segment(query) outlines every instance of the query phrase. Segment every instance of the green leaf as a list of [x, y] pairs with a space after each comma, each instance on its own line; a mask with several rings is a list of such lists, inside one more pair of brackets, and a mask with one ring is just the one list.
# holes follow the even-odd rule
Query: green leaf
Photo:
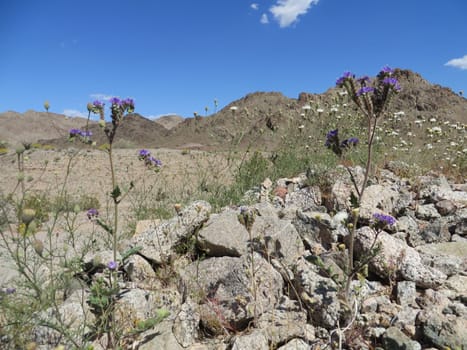
[[142, 246], [138, 246], [131, 248], [127, 250], [127, 251], [122, 254], [122, 262], [129, 258], [132, 255], [136, 254], [140, 251], [142, 250]]
[[354, 208], [358, 208], [359, 206], [359, 202], [358, 198], [352, 190], [350, 197], [351, 206]]
[[116, 186], [115, 187], [111, 193], [111, 197], [115, 200], [117, 200], [121, 195], [122, 194], [119, 186], [118, 185]]

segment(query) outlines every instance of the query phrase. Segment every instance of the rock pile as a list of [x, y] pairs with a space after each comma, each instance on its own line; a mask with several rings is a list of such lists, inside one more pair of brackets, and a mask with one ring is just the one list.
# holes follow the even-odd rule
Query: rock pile
[[[467, 349], [467, 184], [451, 184], [442, 176], [430, 175], [409, 179], [397, 175], [397, 165], [392, 164], [371, 180], [363, 198], [354, 250], [356, 259], [369, 253], [376, 238], [380, 248], [378, 255], [368, 263], [368, 273], [359, 275], [351, 284], [354, 303], [349, 305], [343, 296], [346, 266], [346, 245], [349, 236], [351, 179], [345, 172], [333, 179], [329, 193], [322, 193], [319, 187], [307, 185], [306, 176], [280, 180], [274, 185], [266, 180], [261, 188], [250, 193], [259, 202], [242, 208], [226, 208], [218, 213], [212, 213], [209, 203], [198, 201], [180, 210], [178, 216], [151, 226], [147, 225], [126, 244], [130, 247], [142, 246], [139, 254], [132, 256], [120, 270], [127, 277], [125, 297], [119, 300], [119, 308], [125, 311], [126, 319], [141, 319], [154, 316], [158, 309], [165, 308], [171, 313], [169, 317], [134, 340], [133, 347], [141, 349], [194, 349], [270, 350], [339, 348], [340, 342], [343, 349]], [[85, 303], [78, 303], [88, 293], [85, 288], [75, 291], [65, 302], [62, 309], [75, 322], [91, 317]], [[377, 235], [369, 223], [374, 212], [388, 214], [396, 218], [396, 224]], [[50, 341], [50, 334], [38, 333], [38, 343]], [[357, 182], [363, 170], [355, 168], [353, 172]], [[245, 212], [249, 213], [249, 226], [241, 219]], [[96, 262], [96, 258], [91, 256], [86, 263]], [[93, 348], [99, 348], [97, 340]]]

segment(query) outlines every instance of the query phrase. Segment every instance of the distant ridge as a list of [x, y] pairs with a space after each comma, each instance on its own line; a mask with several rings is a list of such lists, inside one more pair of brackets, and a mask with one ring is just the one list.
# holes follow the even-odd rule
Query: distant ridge
[[[321, 94], [300, 93], [297, 98], [289, 98], [278, 92], [254, 92], [230, 103], [215, 114], [205, 117], [186, 118], [170, 115], [154, 120], [147, 119], [137, 113], [127, 117], [117, 131], [118, 147], [181, 148], [214, 149], [218, 150], [227, 149], [233, 146], [243, 148], [253, 144], [255, 149], [273, 150], [279, 145], [281, 137], [287, 134], [292, 124], [297, 122], [303, 112], [302, 106], [309, 104], [313, 109], [322, 108], [328, 111], [335, 102], [338, 90], [333, 87]], [[433, 118], [445, 121], [465, 123], [467, 114], [467, 100], [450, 89], [428, 82], [420, 75], [409, 70], [396, 69], [395, 73], [399, 80], [403, 90], [391, 100], [391, 112], [403, 111], [407, 127], [418, 118], [429, 120]], [[8, 112], [0, 113], [0, 139], [13, 143], [25, 140], [40, 140], [44, 143], [50, 143], [60, 147], [68, 147], [67, 136], [68, 130], [73, 127], [81, 127], [86, 123], [84, 118], [68, 118], [59, 114], [29, 111], [23, 114]], [[90, 128], [94, 135], [93, 139], [99, 144], [107, 142], [97, 123], [92, 122]], [[326, 131], [314, 129], [308, 132], [321, 134]], [[323, 117], [329, 118], [327, 113], [323, 113]]]

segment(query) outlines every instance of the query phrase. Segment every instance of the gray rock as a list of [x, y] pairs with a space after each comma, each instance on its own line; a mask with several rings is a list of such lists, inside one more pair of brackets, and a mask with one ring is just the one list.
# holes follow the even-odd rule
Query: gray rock
[[391, 327], [386, 330], [386, 332], [383, 337], [384, 349], [389, 350], [422, 350], [421, 345], [417, 342], [412, 340], [396, 327]]
[[464, 218], [460, 220], [462, 221], [457, 222], [456, 226], [455, 227], [455, 234], [462, 236], [467, 236], [467, 218]]
[[427, 221], [438, 218], [441, 216], [438, 212], [434, 204], [424, 204], [426, 205], [422, 205], [418, 206], [415, 212], [416, 216], [418, 219]]
[[276, 209], [268, 203], [261, 203], [252, 208], [253, 211], [257, 212], [251, 230], [251, 236], [252, 242], [250, 242], [250, 235], [243, 224], [240, 223], [239, 218], [240, 211], [227, 210], [218, 215], [213, 216], [200, 231], [198, 234], [198, 239], [201, 249], [205, 250], [209, 256], [241, 256], [249, 253], [251, 245], [256, 250], [278, 259], [287, 266], [292, 265], [298, 257], [302, 255], [304, 251], [304, 247], [302, 241], [295, 228], [289, 220], [283, 220], [279, 219]]
[[119, 312], [117, 312], [117, 319], [124, 323], [133, 320], [144, 320], [155, 317], [157, 318], [159, 310], [164, 309], [170, 312], [173, 318], [174, 313], [180, 308], [180, 296], [177, 291], [167, 290], [148, 290], [136, 288], [134, 289], [130, 289], [123, 293], [121, 299], [118, 300], [117, 305]]
[[238, 257], [244, 254], [248, 251], [247, 243], [249, 239], [249, 235], [244, 225], [241, 224], [238, 219], [239, 211], [231, 209], [226, 209], [220, 213], [212, 215], [202, 228], [198, 233], [198, 243], [201, 249], [205, 251], [210, 256], [229, 256]]
[[168, 321], [165, 321], [155, 326], [153, 330], [146, 332], [140, 346], [137, 348], [140, 350], [152, 350], [156, 349], [173, 350], [182, 350], [184, 349], [178, 342], [176, 338], [172, 332], [172, 323]]
[[401, 281], [397, 283], [397, 300], [398, 304], [404, 307], [406, 306], [410, 306], [415, 304], [416, 292], [416, 287], [415, 282], [409, 281]]
[[147, 260], [140, 256], [136, 254], [130, 256], [124, 265], [124, 269], [128, 276], [131, 281], [135, 282], [142, 281], [146, 282], [154, 280], [156, 278], [156, 274], [154, 270]]
[[295, 191], [290, 192], [286, 199], [285, 203], [286, 207], [294, 207], [298, 208], [302, 210], [313, 210], [321, 205], [322, 200], [321, 196], [321, 192], [318, 186], [309, 187], [301, 188]]
[[448, 200], [443, 200], [436, 203], [435, 206], [438, 212], [443, 216], [454, 214], [457, 208], [455, 204], [452, 201]]
[[423, 339], [428, 342], [439, 348], [462, 349], [467, 349], [467, 332], [464, 331], [467, 329], [467, 318], [458, 317], [455, 315], [444, 315], [440, 312], [436, 312], [432, 309], [421, 312], [418, 319], [421, 325]]
[[380, 211], [384, 213], [390, 214], [395, 212], [395, 205], [399, 198], [399, 192], [392, 188], [388, 186], [378, 185], [371, 185], [366, 188], [363, 195], [361, 202], [360, 209], [360, 218], [367, 220], [371, 219], [376, 210]]
[[338, 296], [338, 286], [332, 279], [323, 277], [314, 271], [315, 267], [303, 258], [298, 260], [296, 268], [296, 277], [297, 289], [301, 294], [301, 298], [306, 304], [315, 323], [326, 328], [332, 328], [336, 326], [340, 316], [340, 302]]
[[427, 288], [439, 286], [448, 276], [439, 271], [423, 264], [419, 254], [414, 248], [410, 247], [404, 242], [395, 238], [383, 231], [377, 235], [375, 231], [369, 227], [363, 227], [357, 230], [354, 251], [355, 255], [359, 258], [364, 254], [368, 254], [376, 238], [381, 250], [378, 255], [369, 262], [369, 267], [371, 271], [384, 278], [389, 278], [394, 273], [400, 275], [406, 280], [415, 282], [418, 287]]
[[423, 227], [420, 231], [420, 236], [423, 241], [427, 243], [445, 242], [449, 242], [451, 238], [451, 234], [449, 228], [450, 230], [451, 222], [445, 218], [440, 218], [431, 223], [424, 223]]
[[308, 350], [310, 349], [310, 345], [309, 345], [304, 341], [301, 339], [296, 339], [293, 339], [284, 345], [278, 348], [277, 350]]
[[245, 335], [237, 336], [234, 341], [231, 350], [269, 350], [268, 341], [264, 335], [261, 331], [255, 330], [253, 333]]
[[196, 306], [193, 302], [189, 301], [182, 305], [180, 311], [175, 318], [173, 326], [172, 331], [179, 344], [185, 348], [194, 344], [198, 337], [199, 330], [200, 316], [196, 309]]
[[281, 275], [256, 252], [253, 258], [254, 263], [256, 294], [256, 301], [255, 303], [253, 283], [251, 277], [251, 261], [249, 256], [235, 257], [217, 257], [195, 262], [188, 266], [181, 274], [184, 289], [186, 294], [201, 304], [207, 305], [214, 309], [224, 323], [237, 329], [245, 327], [254, 316], [255, 309], [258, 316], [274, 308], [282, 292], [283, 282]]
[[167, 263], [174, 254], [175, 248], [192, 235], [209, 217], [211, 209], [210, 204], [204, 201], [197, 201], [180, 211], [179, 215], [171, 219], [164, 221], [155, 227], [142, 232], [132, 238], [131, 242], [133, 246], [138, 246], [142, 247], [139, 253], [148, 259], [158, 264]]
[[422, 258], [423, 263], [433, 267], [449, 276], [450, 276], [465, 272], [467, 269], [467, 242], [447, 242], [443, 243], [439, 243], [420, 246], [416, 248]]
[[312, 245], [317, 242], [323, 244], [326, 248], [330, 248], [331, 244], [338, 238], [331, 230], [331, 216], [326, 213], [315, 211], [307, 212], [299, 210], [297, 212], [297, 219], [293, 221], [293, 223], [297, 230], [300, 236], [308, 245]]
[[269, 343], [275, 345], [282, 344], [291, 339], [298, 337], [306, 339], [310, 341], [314, 339], [314, 329], [312, 325], [307, 324], [307, 316], [305, 311], [301, 309], [300, 304], [296, 301], [291, 300], [284, 296], [281, 299], [279, 304], [276, 309], [267, 312], [261, 315], [256, 326], [260, 329], [262, 329]]
[[395, 225], [396, 226], [396, 230], [408, 233], [413, 233], [418, 234], [419, 228], [419, 226], [416, 220], [410, 216], [407, 215], [405, 216], [398, 217], [397, 221]]

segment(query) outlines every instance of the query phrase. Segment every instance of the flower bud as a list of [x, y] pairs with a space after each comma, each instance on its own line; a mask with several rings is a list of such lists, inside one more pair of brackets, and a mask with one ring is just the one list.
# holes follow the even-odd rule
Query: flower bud
[[35, 239], [32, 244], [35, 251], [39, 256], [42, 256], [44, 248], [43, 242], [41, 240]]
[[21, 217], [22, 222], [26, 224], [27, 225], [31, 223], [34, 220], [36, 213], [34, 209], [32, 209], [27, 208], [23, 210]]
[[102, 128], [106, 127], [105, 126], [105, 120], [101, 119], [99, 121], [99, 126]]
[[355, 208], [352, 210], [352, 214], [355, 216], [358, 216], [359, 214], [359, 210], [361, 209], [357, 208]]

